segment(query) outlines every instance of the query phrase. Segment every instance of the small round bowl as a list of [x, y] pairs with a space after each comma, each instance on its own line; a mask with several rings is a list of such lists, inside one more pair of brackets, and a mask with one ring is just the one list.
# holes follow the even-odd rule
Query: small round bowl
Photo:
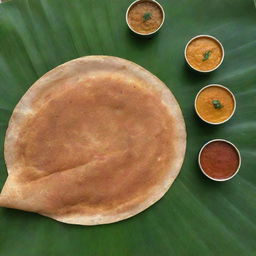
[[[153, 35], [159, 31], [163, 24], [165, 20], [165, 13], [163, 7], [162, 8], [161, 4], [154, 0], [137, 0], [133, 2], [132, 2], [128, 8], [126, 12], [126, 22], [130, 30], [136, 34], [143, 37], [147, 37]], [[160, 9], [162, 13], [162, 21], [160, 26], [154, 31], [146, 34], [138, 32], [131, 27], [128, 20], [128, 17], [130, 9], [136, 4], [140, 2], [152, 2], [156, 4]]]
[[[220, 41], [216, 38], [212, 36], [208, 35], [199, 35], [197, 36], [196, 36], [189, 40], [189, 41], [186, 45], [185, 49], [184, 50], [184, 55], [187, 63], [193, 70], [203, 73], [208, 73], [213, 71], [217, 69], [222, 63], [224, 59], [225, 51], [224, 53], [224, 48]], [[205, 37], [210, 38], [216, 41], [220, 46], [222, 50], [222, 58], [220, 62], [217, 66], [210, 70], [205, 70], [207, 71], [200, 70], [192, 66], [189, 62], [186, 55], [187, 49], [190, 43], [194, 40], [198, 38], [200, 38], [201, 37]]]
[[[241, 156], [239, 151], [237, 147], [232, 143], [231, 142], [224, 139], [213, 139], [204, 144], [199, 153], [198, 158], [198, 162], [200, 169], [204, 175], [210, 179], [215, 181], [219, 181], [221, 182], [226, 181], [231, 179], [238, 173], [241, 166]], [[201, 165], [200, 157], [201, 159], [201, 154], [204, 148], [209, 144], [216, 141], [220, 141], [225, 142], [231, 145], [236, 151], [238, 155], [239, 160], [239, 164], [237, 168], [237, 169], [234, 174], [227, 178], [221, 179], [217, 179], [210, 176], [205, 172]]]
[[[208, 85], [202, 88], [197, 94], [194, 101], [194, 107], [197, 114], [200, 119], [205, 122], [209, 124], [215, 125], [219, 125], [224, 123], [228, 121], [234, 114], [236, 109], [236, 100], [234, 94], [226, 87], [222, 85], [216, 84], [210, 84], [212, 85]], [[220, 87], [228, 91], [232, 97], [233, 98], [234, 106], [233, 111], [229, 117], [226, 120], [216, 123], [205, 120], [203, 117], [202, 118], [198, 112], [196, 105], [196, 104], [198, 97], [203, 90], [209, 87]]]

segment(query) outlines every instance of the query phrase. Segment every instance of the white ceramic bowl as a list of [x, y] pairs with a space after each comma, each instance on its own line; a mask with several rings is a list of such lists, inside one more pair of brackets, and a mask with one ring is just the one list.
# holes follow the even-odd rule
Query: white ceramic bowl
[[[132, 2], [128, 8], [126, 12], [126, 22], [130, 30], [134, 32], [136, 34], [142, 36], [149, 36], [154, 34], [159, 31], [163, 24], [165, 19], [165, 13], [163, 7], [162, 8], [161, 4], [154, 0], [137, 0], [133, 2]], [[131, 27], [128, 20], [128, 16], [130, 9], [136, 4], [140, 2], [152, 2], [154, 3], [161, 9], [162, 13], [162, 22], [160, 26], [154, 31], [150, 33], [145, 34], [141, 33], [138, 32]]]
[[[185, 49], [184, 50], [184, 55], [187, 63], [193, 70], [203, 73], [208, 73], [213, 71], [217, 69], [222, 63], [224, 59], [225, 51], [224, 53], [224, 48], [220, 41], [216, 38], [212, 36], [208, 35], [199, 35], [197, 36], [196, 36], [189, 40], [189, 41], [186, 45]], [[186, 54], [187, 48], [190, 43], [197, 38], [201, 38], [199, 37], [205, 37], [210, 38], [216, 41], [220, 46], [222, 50], [222, 58], [219, 64], [214, 68], [210, 70], [205, 71], [197, 69], [190, 64], [187, 58]]]
[[[226, 87], [222, 85], [216, 84], [210, 84], [212, 85], [208, 85], [202, 88], [197, 94], [195, 98], [194, 105], [195, 110], [200, 119], [209, 124], [216, 125], [222, 124], [226, 122], [234, 115], [236, 108], [236, 100], [234, 94]], [[209, 87], [220, 87], [228, 91], [232, 97], [234, 102], [234, 108], [232, 114], [225, 120], [221, 122], [216, 123], [208, 121], [201, 117], [199, 113], [198, 112], [196, 105], [196, 104], [198, 97], [203, 90]]]
[[[238, 173], [241, 166], [241, 156], [239, 151], [237, 147], [232, 143], [231, 142], [224, 139], [214, 139], [204, 144], [199, 153], [198, 158], [198, 163], [201, 170], [204, 175], [210, 179], [216, 181], [222, 181], [220, 182], [226, 181], [231, 179]], [[220, 141], [225, 142], [231, 145], [237, 151], [239, 159], [239, 164], [237, 169], [235, 173], [234, 174], [227, 178], [221, 179], [217, 179], [210, 176], [204, 171], [201, 165], [200, 158], [201, 158], [201, 154], [204, 148], [209, 144], [216, 141]]]

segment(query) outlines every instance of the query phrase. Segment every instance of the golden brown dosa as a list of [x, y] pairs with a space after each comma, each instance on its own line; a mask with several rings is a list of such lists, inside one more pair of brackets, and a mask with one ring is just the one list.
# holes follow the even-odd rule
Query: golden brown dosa
[[186, 142], [185, 124], [178, 104], [169, 89], [156, 77], [141, 67], [129, 61], [117, 57], [101, 56], [89, 56], [70, 61], [53, 69], [33, 84], [14, 109], [5, 138], [5, 159], [9, 175], [0, 196], [0, 206], [35, 212], [66, 223], [89, 225], [109, 223], [119, 221], [135, 215], [152, 205], [164, 195], [180, 171], [185, 152]]

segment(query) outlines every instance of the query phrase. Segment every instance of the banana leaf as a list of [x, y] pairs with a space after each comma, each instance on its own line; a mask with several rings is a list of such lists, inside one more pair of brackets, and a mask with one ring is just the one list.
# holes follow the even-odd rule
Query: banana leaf
[[[256, 149], [256, 16], [255, 3], [251, 0], [216, 0], [212, 1], [198, 0], [159, 0], [166, 12], [165, 24], [159, 33], [150, 39], [138, 38], [128, 30], [125, 20], [125, 13], [130, 1], [121, 0], [14, 0], [0, 4], [0, 169], [0, 186], [2, 187], [7, 176], [3, 153], [3, 146], [6, 128], [13, 109], [21, 97], [34, 81], [49, 70], [62, 63], [81, 56], [98, 54], [118, 56], [135, 62], [146, 68], [165, 82], [175, 95], [183, 111], [188, 135], [188, 142], [186, 156], [180, 175], [163, 199], [139, 215], [124, 221], [108, 225], [86, 227], [63, 224], [37, 214], [8, 209], [0, 209], [0, 256], [42, 256], [75, 255], [98, 256], [167, 256], [172, 255], [195, 256], [245, 256], [256, 255], [256, 173], [255, 169]], [[223, 138], [231, 141], [239, 148], [242, 156], [242, 166], [237, 176], [231, 180], [223, 183], [211, 181], [202, 175], [197, 164], [197, 156], [200, 148], [208, 139]], [[234, 93], [237, 100], [237, 110], [231, 121], [219, 126], [208, 126], [198, 119], [193, 108], [194, 97], [200, 88], [210, 83], [217, 83], [229, 87]], [[217, 71], [207, 74], [196, 73], [188, 68], [184, 60], [184, 48], [189, 38], [199, 34], [209, 34], [215, 36], [223, 43], [225, 50], [225, 61]]]

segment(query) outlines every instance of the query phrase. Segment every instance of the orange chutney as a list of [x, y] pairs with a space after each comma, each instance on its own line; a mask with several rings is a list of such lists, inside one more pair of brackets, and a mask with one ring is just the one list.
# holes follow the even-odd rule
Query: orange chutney
[[223, 54], [222, 48], [219, 42], [216, 40], [212, 38], [208, 37], [198, 37], [191, 41], [188, 46], [186, 50], [186, 57], [189, 64], [194, 68], [201, 71], [207, 71], [211, 70], [215, 68], [219, 65], [222, 60]]
[[[218, 123], [222, 122], [226, 120], [232, 115], [234, 111], [235, 103], [232, 94], [226, 89], [222, 87], [212, 85], [214, 86], [207, 87], [200, 92], [196, 100], [196, 109], [200, 117], [204, 120], [213, 123]], [[216, 106], [215, 102], [219, 102]]]
[[155, 31], [161, 26], [163, 19], [163, 13], [161, 9], [158, 5], [159, 4], [152, 2], [154, 1], [150, 1], [144, 0], [146, 1], [140, 1], [132, 6], [131, 6], [130, 10], [128, 14], [128, 22], [132, 29], [137, 32], [143, 34], [147, 34], [151, 33]]

